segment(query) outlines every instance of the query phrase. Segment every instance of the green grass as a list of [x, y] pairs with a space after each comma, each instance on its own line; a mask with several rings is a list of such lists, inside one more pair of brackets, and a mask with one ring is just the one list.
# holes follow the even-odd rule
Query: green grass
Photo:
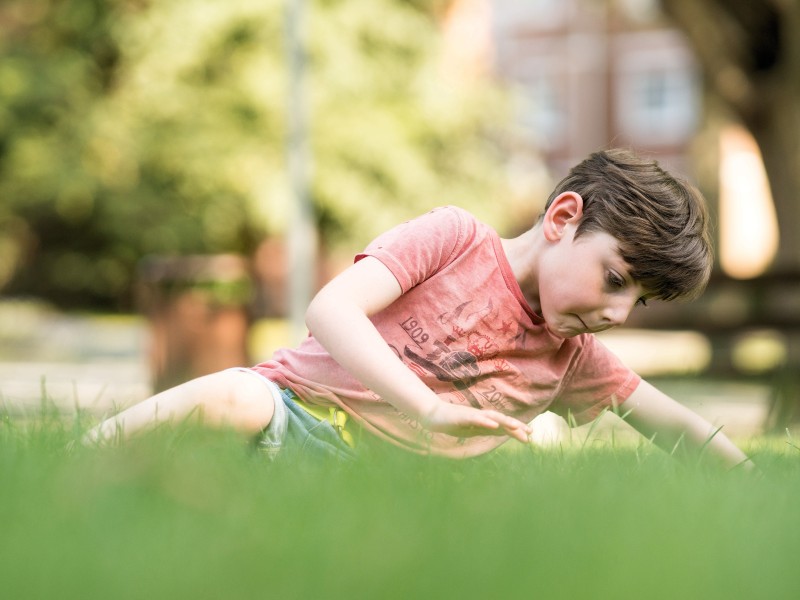
[[585, 444], [550, 450], [502, 451], [478, 460], [453, 462], [380, 451], [353, 465], [288, 461], [270, 463], [235, 436], [187, 429], [156, 432], [117, 448], [64, 448], [83, 428], [48, 417], [23, 422], [5, 416], [0, 424], [0, 597], [11, 599], [48, 598], [181, 598], [202, 599], [273, 598], [666, 598], [788, 598], [800, 595], [800, 572], [796, 565], [800, 533], [800, 451], [795, 440], [764, 441], [754, 449], [762, 474], [720, 471], [694, 463], [682, 463], [644, 444], [614, 447]]

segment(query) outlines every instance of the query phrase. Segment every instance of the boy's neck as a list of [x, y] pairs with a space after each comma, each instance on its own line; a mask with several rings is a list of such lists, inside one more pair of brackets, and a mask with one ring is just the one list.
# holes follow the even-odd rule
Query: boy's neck
[[520, 287], [523, 295], [533, 311], [539, 315], [541, 311], [538, 286], [538, 260], [543, 240], [540, 234], [540, 228], [537, 226], [512, 239], [501, 239], [502, 246], [514, 276]]

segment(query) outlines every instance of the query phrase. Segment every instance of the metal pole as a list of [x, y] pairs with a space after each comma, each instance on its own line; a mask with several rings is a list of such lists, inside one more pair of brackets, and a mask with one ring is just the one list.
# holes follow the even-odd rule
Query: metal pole
[[286, 51], [288, 67], [288, 125], [287, 158], [290, 181], [290, 212], [289, 229], [287, 235], [289, 312], [291, 343], [296, 344], [306, 335], [305, 312], [316, 286], [317, 238], [313, 206], [310, 192], [311, 160], [308, 138], [308, 121], [305, 82], [305, 68], [306, 62], [304, 24], [305, 0], [287, 0], [286, 11]]

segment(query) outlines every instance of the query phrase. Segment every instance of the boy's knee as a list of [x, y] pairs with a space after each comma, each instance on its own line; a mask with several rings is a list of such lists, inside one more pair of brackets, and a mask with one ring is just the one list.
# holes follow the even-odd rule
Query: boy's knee
[[275, 402], [269, 382], [256, 373], [248, 370], [229, 369], [206, 377], [209, 387], [203, 395], [205, 399], [202, 406], [205, 419], [211, 420], [212, 424], [226, 425], [247, 433], [256, 433], [264, 429], [271, 421], [275, 408]]

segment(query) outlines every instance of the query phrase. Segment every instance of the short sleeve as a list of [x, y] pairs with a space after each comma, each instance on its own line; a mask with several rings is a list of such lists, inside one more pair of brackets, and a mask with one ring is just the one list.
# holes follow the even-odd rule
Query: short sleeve
[[550, 410], [570, 421], [580, 425], [590, 422], [602, 413], [604, 409], [612, 409], [627, 400], [642, 380], [636, 373], [622, 363], [621, 360], [592, 335], [586, 333], [583, 347], [577, 357], [574, 368], [569, 372], [566, 383], [555, 402], [551, 405]]
[[355, 257], [356, 262], [367, 256], [371, 256], [381, 261], [394, 275], [404, 293], [443, 269], [451, 262], [470, 235], [470, 231], [475, 229], [474, 225], [470, 227], [471, 220], [467, 219], [468, 213], [455, 207], [448, 206], [435, 209], [426, 214], [401, 224], [380, 235], [368, 245], [364, 251]]

